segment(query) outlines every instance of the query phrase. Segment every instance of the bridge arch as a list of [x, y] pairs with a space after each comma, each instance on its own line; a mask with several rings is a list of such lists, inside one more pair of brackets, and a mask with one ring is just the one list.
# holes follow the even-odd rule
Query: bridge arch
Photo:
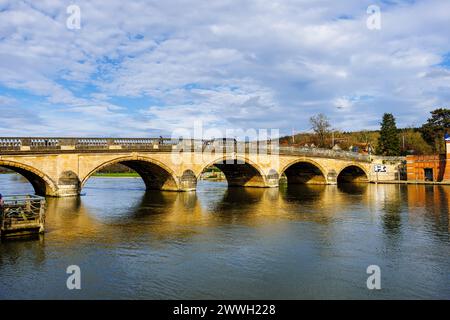
[[369, 175], [366, 169], [362, 166], [356, 163], [352, 163], [352, 164], [347, 165], [341, 169], [337, 175], [337, 182], [340, 183], [356, 183], [369, 182]]
[[287, 184], [327, 184], [327, 172], [320, 164], [315, 161], [308, 159], [296, 159], [283, 167], [281, 171], [280, 176], [285, 175], [287, 179]]
[[56, 196], [58, 188], [56, 183], [47, 175], [38, 169], [28, 165], [21, 163], [13, 161], [7, 160], [0, 160], [0, 166], [11, 170], [21, 175], [27, 179], [32, 185], [35, 191], [36, 195], [45, 196], [47, 195], [52, 196]]
[[[224, 174], [228, 182], [228, 186], [247, 187], [268, 187], [266, 176], [259, 165], [247, 158], [243, 157], [234, 157], [225, 155], [224, 154], [203, 166], [197, 174], [197, 181], [205, 169], [213, 165], [219, 168]], [[226, 163], [230, 161], [234, 163]]]
[[90, 171], [81, 181], [80, 186], [80, 190], [82, 189], [90, 177], [96, 172], [104, 168], [113, 164], [119, 163], [132, 169], [140, 175], [144, 182], [147, 189], [153, 189], [171, 191], [179, 191], [179, 183], [174, 171], [164, 164], [159, 161], [149, 157], [123, 156], [106, 161], [92, 169]]

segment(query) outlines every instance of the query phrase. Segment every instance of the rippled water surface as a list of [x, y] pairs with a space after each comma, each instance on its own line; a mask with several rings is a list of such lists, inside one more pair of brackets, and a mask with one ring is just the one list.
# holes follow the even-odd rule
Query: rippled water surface
[[[0, 244], [0, 299], [23, 298], [154, 299], [267, 299], [336, 298], [450, 298], [450, 229], [449, 224], [450, 186], [398, 185], [289, 186], [278, 189], [228, 189], [225, 182], [200, 182], [196, 193], [146, 192], [142, 180], [131, 178], [91, 178], [83, 191], [85, 195], [79, 198], [48, 199], [48, 205], [45, 235], [35, 240], [4, 242]], [[3, 174], [0, 178], [0, 192], [4, 194], [33, 192], [30, 184], [17, 175]], [[80, 265], [82, 276], [82, 289], [69, 291], [66, 287], [66, 268], [70, 265]], [[366, 286], [366, 267], [373, 264], [381, 267], [381, 290], [368, 290]]]

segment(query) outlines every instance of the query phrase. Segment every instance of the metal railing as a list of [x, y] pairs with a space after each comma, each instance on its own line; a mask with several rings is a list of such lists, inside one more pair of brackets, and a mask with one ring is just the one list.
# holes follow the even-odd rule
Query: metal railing
[[274, 154], [317, 157], [350, 159], [360, 161], [365, 161], [370, 162], [370, 156], [353, 152], [339, 150], [323, 149], [311, 147], [281, 147], [277, 144], [270, 141], [250, 142], [239, 142], [233, 139], [198, 140], [190, 139], [150, 138], [50, 138], [46, 137], [26, 138], [6, 137], [8, 138], [0, 138], [0, 154], [31, 152], [45, 152], [66, 151], [70, 150], [74, 151], [102, 151], [111, 150], [115, 151], [119, 150], [163, 152], [175, 151], [176, 152], [213, 152], [218, 151], [227, 153], [232, 152]]

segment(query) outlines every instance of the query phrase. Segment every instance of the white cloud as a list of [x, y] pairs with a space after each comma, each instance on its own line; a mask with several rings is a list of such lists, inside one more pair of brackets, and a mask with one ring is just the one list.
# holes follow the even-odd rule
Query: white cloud
[[[371, 31], [366, 28], [367, 8], [373, 1], [273, 1], [235, 1], [227, 0], [188, 2], [179, 0], [154, 2], [142, 1], [76, 1], [81, 9], [81, 30], [68, 30], [65, 23], [67, 7], [72, 1], [0, 1], [0, 95], [0, 110], [11, 115], [14, 108], [34, 108], [39, 121], [22, 117], [2, 123], [0, 134], [24, 135], [26, 126], [35, 134], [72, 135], [151, 135], [191, 125], [194, 120], [203, 120], [207, 126], [222, 128], [279, 128], [283, 131], [308, 129], [308, 118], [314, 113], [325, 112], [341, 129], [376, 128], [383, 112], [394, 112], [400, 125], [420, 124], [434, 107], [449, 105], [449, 66], [440, 65], [443, 56], [450, 52], [447, 29], [450, 18], [450, 2], [434, 0], [412, 2], [404, 1], [381, 5], [382, 30]], [[4, 98], [15, 99], [13, 105]]]

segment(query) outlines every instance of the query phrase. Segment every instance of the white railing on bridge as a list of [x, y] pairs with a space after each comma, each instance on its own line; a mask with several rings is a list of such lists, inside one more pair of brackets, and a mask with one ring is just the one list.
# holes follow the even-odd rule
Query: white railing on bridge
[[17, 138], [0, 138], [0, 150], [20, 150], [20, 148], [22, 145], [21, 139]]
[[133, 145], [144, 144], [142, 145], [148, 144], [146, 145], [154, 144], [155, 142], [155, 140], [151, 139], [115, 139], [114, 142], [114, 144], [121, 145]]
[[94, 148], [107, 148], [108, 146], [108, 140], [106, 139], [78, 139], [76, 146], [78, 147], [85, 148], [83, 147]]
[[310, 147], [297, 147], [279, 146], [278, 143], [271, 143], [270, 141], [250, 142], [239, 142], [233, 139], [218, 139], [206, 140], [157, 138], [47, 138], [43, 137], [31, 138], [4, 137], [6, 138], [0, 138], [0, 153], [13, 152], [43, 152], [59, 150], [70, 150], [91, 151], [96, 149], [105, 151], [110, 149], [115, 151], [120, 150], [139, 150], [156, 152], [161, 151], [185, 151], [183, 152], [193, 151], [197, 152], [204, 151], [213, 151], [219, 149], [223, 152], [236, 152], [277, 154], [319, 157], [351, 159], [362, 161], [370, 161], [370, 156], [353, 152], [340, 150], [323, 149]]
[[33, 147], [37, 148], [42, 147], [58, 147], [59, 145], [59, 140], [57, 139], [51, 138], [47, 139], [39, 138], [37, 139], [31, 139], [30, 145], [33, 149]]

